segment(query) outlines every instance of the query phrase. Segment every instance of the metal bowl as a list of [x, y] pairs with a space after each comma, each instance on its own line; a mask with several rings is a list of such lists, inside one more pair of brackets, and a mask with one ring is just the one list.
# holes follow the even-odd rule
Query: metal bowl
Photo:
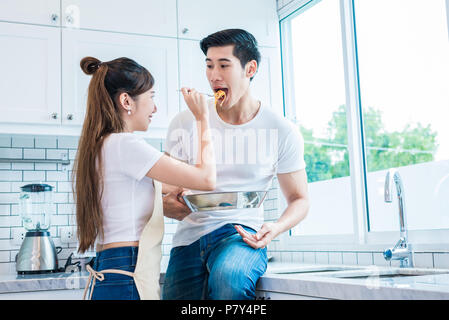
[[258, 208], [262, 203], [268, 191], [241, 191], [239, 192], [225, 192], [209, 193], [185, 195], [182, 197], [192, 212], [225, 210], [249, 208]]

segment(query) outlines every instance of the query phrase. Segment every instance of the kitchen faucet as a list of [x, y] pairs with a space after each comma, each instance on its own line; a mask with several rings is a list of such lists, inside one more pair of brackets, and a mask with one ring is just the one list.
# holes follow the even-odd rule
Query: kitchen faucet
[[393, 182], [396, 187], [399, 209], [400, 238], [393, 248], [386, 249], [383, 254], [385, 259], [388, 261], [393, 260], [400, 260], [400, 267], [413, 267], [414, 263], [412, 245], [408, 243], [406, 216], [404, 201], [404, 190], [402, 180], [397, 169], [391, 169], [387, 172], [385, 180], [384, 197], [385, 202], [390, 203], [393, 201]]

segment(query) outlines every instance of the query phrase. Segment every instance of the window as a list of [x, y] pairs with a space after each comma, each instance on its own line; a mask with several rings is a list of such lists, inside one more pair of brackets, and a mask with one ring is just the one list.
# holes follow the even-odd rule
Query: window
[[291, 35], [292, 81], [295, 85], [291, 87], [296, 107], [291, 113], [290, 117], [297, 123], [304, 138], [305, 157], [311, 200], [313, 204], [308, 218], [293, 230], [293, 234], [353, 234], [353, 219], [351, 201], [351, 184], [349, 176], [349, 167], [345, 107], [345, 90], [339, 6], [339, 1], [323, 1], [289, 20], [289, 30]]
[[[352, 241], [357, 245], [376, 243], [374, 235], [379, 234], [381, 240], [390, 242], [392, 233], [398, 238], [399, 224], [397, 198], [393, 204], [384, 202], [385, 173], [390, 168], [397, 168], [403, 180], [408, 230], [424, 243], [436, 243], [435, 229], [449, 233], [449, 133], [447, 111], [449, 107], [449, 37], [448, 32], [449, 0], [422, 1], [416, 0], [298, 0], [298, 9], [281, 17], [281, 30], [285, 111], [286, 115], [299, 126], [305, 141], [305, 155], [312, 206], [308, 216], [291, 234], [302, 237], [301, 243], [309, 235], [319, 235], [328, 237], [323, 243], [331, 243], [336, 236], [353, 234]], [[424, 230], [434, 231], [420, 234]]]
[[446, 8], [445, 0], [422, 1], [418, 0], [378, 0], [374, 1], [354, 0], [361, 99], [363, 114], [365, 149], [366, 150], [368, 203], [369, 207], [369, 231], [395, 231], [399, 228], [397, 203], [389, 204], [384, 202], [383, 193], [385, 170], [393, 167], [397, 168], [403, 180], [408, 230], [449, 228], [449, 140], [449, 130], [447, 112], [449, 105], [449, 47]]

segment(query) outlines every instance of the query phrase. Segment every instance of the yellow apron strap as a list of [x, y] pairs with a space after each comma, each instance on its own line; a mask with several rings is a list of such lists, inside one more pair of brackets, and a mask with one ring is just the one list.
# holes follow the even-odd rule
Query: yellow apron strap
[[104, 279], [104, 274], [107, 273], [111, 273], [127, 275], [127, 276], [134, 277], [134, 275], [132, 272], [116, 269], [107, 269], [100, 271], [95, 271], [90, 265], [86, 265], [86, 269], [89, 273], [89, 277], [84, 290], [83, 296], [83, 300], [85, 300], [86, 294], [90, 283], [92, 282], [92, 286], [90, 291], [89, 300], [91, 299], [93, 292], [95, 286], [96, 280], [103, 281]]
[[164, 231], [163, 204], [162, 199], [162, 186], [160, 182], [153, 180], [155, 193], [153, 214], [142, 232], [139, 242], [138, 258], [134, 272], [134, 280], [141, 300], [160, 300], [160, 287], [159, 283], [160, 273], [160, 264], [162, 256], [161, 245], [163, 237]]

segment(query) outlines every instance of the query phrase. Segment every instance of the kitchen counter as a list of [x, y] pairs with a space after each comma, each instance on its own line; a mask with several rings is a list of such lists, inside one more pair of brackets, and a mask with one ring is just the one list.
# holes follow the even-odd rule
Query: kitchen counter
[[[392, 277], [342, 278], [332, 277], [337, 273], [343, 271], [327, 272], [318, 272], [294, 273], [295, 269], [307, 267], [320, 267], [327, 268], [333, 266], [329, 265], [269, 262], [267, 271], [260, 279], [257, 285], [257, 296], [261, 299], [355, 299], [371, 300], [376, 299], [427, 299], [444, 300], [449, 299], [449, 269], [447, 274], [436, 274], [413, 276]], [[88, 272], [79, 272], [75, 273], [61, 273], [34, 275], [18, 275], [14, 274], [0, 275], [0, 294], [23, 292], [65, 290], [84, 290], [88, 277]], [[367, 266], [345, 266], [339, 265], [338, 267], [346, 267], [355, 269], [368, 268]], [[166, 266], [164, 263], [160, 279], [161, 285], [164, 279]], [[374, 270], [388, 270], [393, 268], [379, 267]], [[430, 270], [428, 269], [414, 269], [418, 270]]]
[[[271, 263], [268, 267], [267, 271], [261, 278], [257, 285], [258, 292], [289, 294], [290, 299], [316, 298], [323, 299], [337, 299], [370, 300], [382, 299], [389, 300], [413, 300], [418, 299], [449, 300], [449, 269], [408, 269], [417, 270], [424, 273], [438, 271], [447, 273], [392, 277], [376, 276], [377, 271], [379, 275], [384, 271], [406, 270], [398, 268], [354, 265], [353, 266], [308, 264], [292, 263]], [[328, 272], [294, 273], [297, 267], [315, 267], [320, 266], [324, 268], [335, 267], [345, 267], [351, 268], [355, 270]], [[366, 278], [340, 278], [333, 276], [339, 273], [354, 273], [356, 269], [374, 270], [374, 275]], [[288, 272], [289, 268], [293, 273], [275, 273], [276, 272]]]
[[21, 292], [53, 290], [74, 289], [84, 289], [88, 278], [88, 272], [80, 272], [70, 273], [58, 272], [56, 273], [22, 275], [12, 274], [0, 275], [0, 294]]

